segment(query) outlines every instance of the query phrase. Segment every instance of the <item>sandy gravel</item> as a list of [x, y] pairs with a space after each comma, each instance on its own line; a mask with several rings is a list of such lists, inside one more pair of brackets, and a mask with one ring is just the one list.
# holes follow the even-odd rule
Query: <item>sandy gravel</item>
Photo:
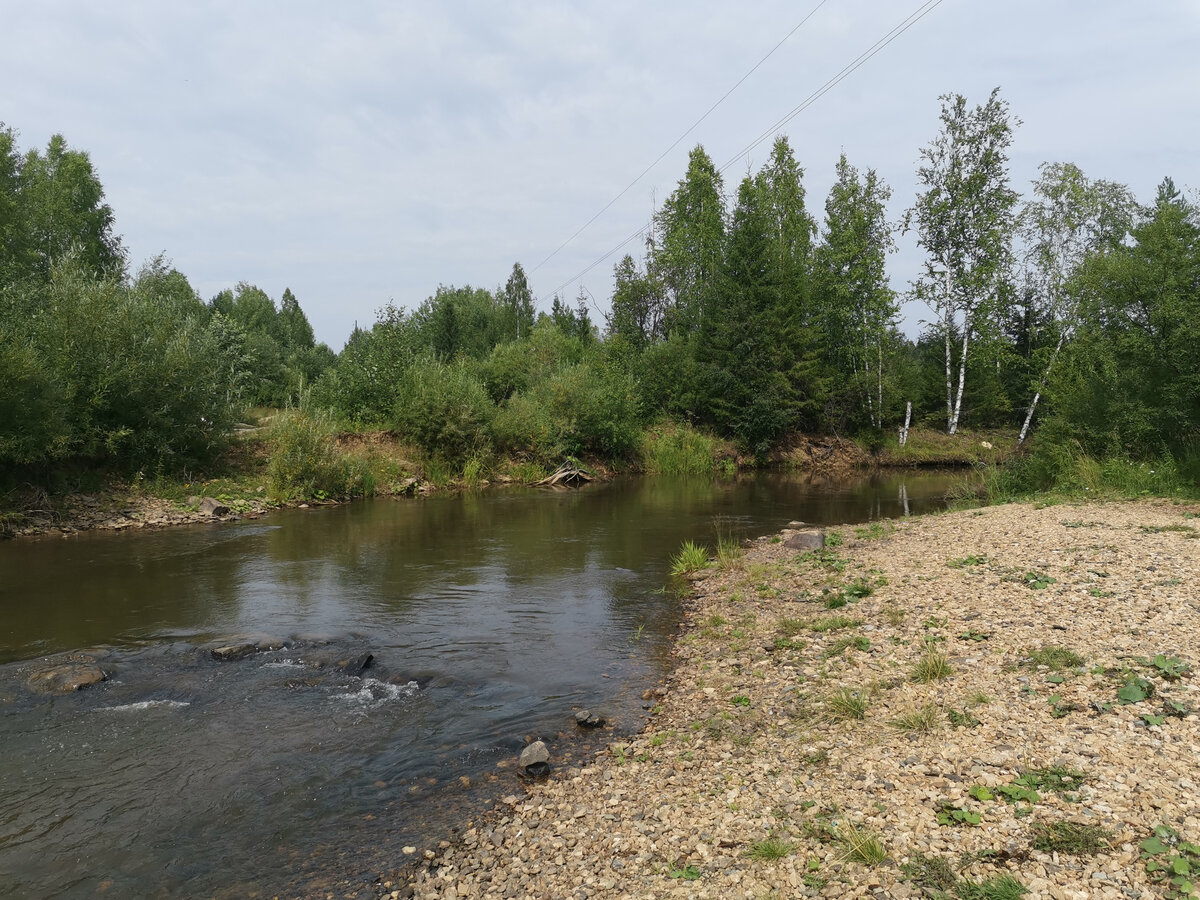
[[[1138, 844], [1163, 824], [1200, 843], [1200, 676], [1182, 664], [1200, 662], [1200, 508], [1142, 502], [1045, 507], [1013, 505], [931, 516], [868, 528], [830, 529], [832, 546], [815, 556], [788, 549], [781, 537], [757, 541], [742, 558], [698, 577], [676, 650], [677, 664], [643, 733], [579, 768], [560, 768], [544, 783], [515, 788], [503, 804], [382, 888], [385, 896], [431, 898], [743, 898], [927, 896], [948, 877], [976, 883], [1005, 874], [1016, 878], [1037, 898], [1128, 898], [1162, 896], [1163, 888], [1148, 877]], [[1097, 826], [1101, 849], [1079, 855], [1035, 848], [1035, 836], [1060, 822]], [[913, 680], [914, 668], [929, 648], [944, 654], [953, 672], [928, 684]], [[868, 864], [848, 857], [855, 835], [878, 838], [884, 859]], [[1056, 670], [1030, 658], [1050, 647], [1074, 651], [1083, 662]], [[1149, 699], [1121, 704], [1117, 691], [1139, 677]], [[1022, 775], [1038, 792], [1010, 802], [1003, 796]], [[928, 732], [893, 723], [916, 711], [928, 715]], [[851, 619], [840, 628], [813, 630], [836, 615]]]

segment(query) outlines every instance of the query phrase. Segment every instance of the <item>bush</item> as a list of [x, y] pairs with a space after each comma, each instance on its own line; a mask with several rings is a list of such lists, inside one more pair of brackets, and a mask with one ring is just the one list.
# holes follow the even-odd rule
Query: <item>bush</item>
[[490, 429], [496, 410], [485, 388], [467, 360], [443, 362], [429, 352], [416, 358], [404, 373], [397, 388], [394, 414], [397, 427], [426, 453], [452, 463], [459, 463], [470, 456], [490, 450]]
[[294, 410], [281, 414], [272, 426], [267, 439], [269, 449], [268, 474], [273, 495], [280, 500], [301, 500], [349, 497], [374, 493], [374, 478], [363, 458], [344, 456], [337, 450], [333, 420], [326, 411], [310, 412]]
[[715, 470], [717, 441], [710, 436], [702, 434], [688, 425], [669, 428], [651, 428], [645, 432], [642, 443], [642, 453], [645, 470], [652, 474], [675, 475], [712, 475]]
[[534, 385], [528, 392], [513, 397], [496, 419], [494, 433], [499, 444], [510, 451], [528, 450], [545, 460], [590, 453], [613, 459], [624, 457], [634, 449], [640, 437], [640, 407], [633, 378], [616, 369], [589, 361], [561, 370], [548, 379]]

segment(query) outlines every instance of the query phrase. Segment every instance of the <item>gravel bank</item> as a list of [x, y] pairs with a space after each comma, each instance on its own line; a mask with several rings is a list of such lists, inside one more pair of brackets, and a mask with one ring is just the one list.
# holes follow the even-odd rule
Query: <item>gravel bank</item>
[[[666, 898], [911, 897], [1014, 877], [1037, 898], [1130, 898], [1160, 896], [1164, 888], [1148, 874], [1139, 844], [1164, 825], [1200, 843], [1200, 677], [1186, 666], [1200, 662], [1200, 509], [1159, 502], [1050, 506], [1011, 505], [831, 531], [830, 546], [816, 554], [789, 549], [780, 537], [757, 541], [742, 558], [698, 576], [676, 652], [677, 664], [644, 731], [580, 768], [558, 769], [547, 782], [519, 788], [492, 812], [382, 887], [384, 896], [429, 898]], [[914, 680], [918, 665], [936, 666], [939, 656], [950, 668], [944, 678]], [[1167, 838], [1155, 859], [1168, 861], [1182, 851]]]

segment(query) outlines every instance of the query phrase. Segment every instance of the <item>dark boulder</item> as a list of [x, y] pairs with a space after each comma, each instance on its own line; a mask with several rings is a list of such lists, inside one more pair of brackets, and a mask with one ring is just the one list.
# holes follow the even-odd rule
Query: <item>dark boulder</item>
[[576, 722], [580, 727], [592, 729], [603, 726], [606, 722], [604, 718], [592, 713], [590, 710], [585, 709], [575, 712], [575, 718]]
[[344, 659], [337, 662], [337, 667], [348, 676], [355, 677], [361, 676], [362, 672], [371, 665], [374, 658], [372, 653], [368, 652], [353, 658]]

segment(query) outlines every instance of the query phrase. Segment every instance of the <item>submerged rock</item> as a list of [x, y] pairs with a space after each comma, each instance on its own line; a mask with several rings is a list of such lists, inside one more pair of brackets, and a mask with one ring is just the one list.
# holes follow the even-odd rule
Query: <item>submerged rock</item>
[[353, 658], [339, 660], [336, 665], [341, 670], [347, 675], [354, 677], [360, 676], [363, 671], [370, 666], [374, 658], [372, 653], [368, 652]]
[[575, 717], [576, 722], [580, 727], [587, 728], [597, 728], [603, 726], [607, 721], [601, 716], [594, 714], [589, 710], [584, 709], [576, 712]]
[[259, 648], [257, 644], [253, 643], [241, 643], [228, 645], [211, 649], [210, 654], [213, 659], [219, 661], [230, 661], [242, 659], [258, 652]]
[[30, 689], [40, 693], [55, 694], [64, 694], [73, 692], [103, 681], [107, 678], [106, 673], [98, 666], [92, 663], [69, 663], [46, 668], [34, 673], [30, 676], [27, 682]]

